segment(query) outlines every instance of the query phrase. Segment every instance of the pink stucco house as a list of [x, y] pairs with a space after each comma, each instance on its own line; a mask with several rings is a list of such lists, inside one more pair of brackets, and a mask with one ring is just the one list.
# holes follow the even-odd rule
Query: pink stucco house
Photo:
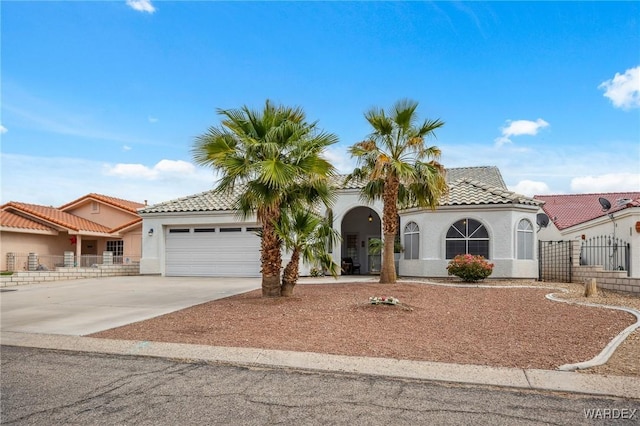
[[144, 204], [103, 195], [91, 193], [58, 207], [30, 204], [12, 201], [0, 206], [0, 239], [1, 261], [0, 271], [12, 270], [18, 271], [27, 269], [28, 253], [37, 254], [37, 261], [40, 268], [52, 269], [65, 263], [64, 256], [67, 252], [67, 264], [71, 255], [74, 266], [89, 266], [102, 262], [104, 252], [112, 252], [114, 263], [138, 262], [141, 254], [141, 240], [142, 220], [137, 211], [145, 206]]

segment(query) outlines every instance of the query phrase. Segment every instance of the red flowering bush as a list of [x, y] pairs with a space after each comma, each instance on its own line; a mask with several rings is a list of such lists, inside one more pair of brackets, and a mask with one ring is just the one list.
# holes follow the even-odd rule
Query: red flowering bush
[[447, 267], [448, 275], [454, 275], [466, 282], [474, 282], [479, 281], [490, 276], [493, 270], [494, 264], [490, 263], [482, 256], [478, 255], [465, 254], [463, 255], [459, 255], [450, 261]]

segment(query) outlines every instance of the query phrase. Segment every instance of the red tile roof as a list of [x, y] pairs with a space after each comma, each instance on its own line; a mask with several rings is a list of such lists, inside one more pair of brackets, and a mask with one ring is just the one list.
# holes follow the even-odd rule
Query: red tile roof
[[48, 231], [55, 231], [55, 230], [41, 223], [19, 215], [9, 211], [0, 211], [0, 226], [4, 227], [13, 228], [23, 229], [27, 230]]
[[[78, 232], [94, 232], [107, 234], [114, 233], [133, 226], [142, 221], [138, 214], [138, 209], [143, 208], [145, 204], [94, 193], [90, 193], [58, 208], [47, 206], [17, 202], [10, 202], [0, 206], [0, 226], [23, 229], [54, 230], [62, 228]], [[128, 212], [136, 216], [128, 222], [111, 229], [103, 225], [67, 212], [68, 210], [93, 201], [97, 201]]]
[[[640, 192], [620, 192], [615, 193], [574, 194], [568, 195], [538, 195], [534, 196], [535, 199], [546, 202], [542, 207], [544, 211], [555, 224], [558, 229], [561, 230], [586, 222], [629, 207], [636, 207], [640, 206]], [[611, 203], [611, 209], [605, 212], [599, 202], [599, 198], [605, 198]], [[618, 203], [618, 200], [632, 200], [628, 203]]]
[[109, 228], [94, 222], [88, 220], [62, 211], [53, 207], [31, 204], [15, 202], [9, 202], [2, 206], [2, 210], [9, 211], [14, 210], [22, 212], [42, 220], [59, 226], [65, 228], [76, 231], [83, 231], [105, 233], [109, 233]]
[[129, 222], [116, 227], [111, 229], [110, 231], [111, 233], [115, 233], [122, 230], [133, 226], [137, 224], [141, 224], [142, 223], [142, 219], [143, 218], [139, 217]]
[[95, 193], [91, 193], [72, 201], [61, 206], [58, 209], [63, 211], [76, 206], [92, 201], [99, 201], [112, 206], [137, 214], [137, 209], [145, 207], [145, 204], [104, 195]]

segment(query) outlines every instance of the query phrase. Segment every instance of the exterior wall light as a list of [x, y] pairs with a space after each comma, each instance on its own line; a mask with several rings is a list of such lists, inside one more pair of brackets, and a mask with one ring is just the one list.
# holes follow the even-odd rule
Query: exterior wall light
[[154, 233], [154, 229], [152, 228], [150, 228], [148, 232], [148, 234], [151, 238], [152, 237]]

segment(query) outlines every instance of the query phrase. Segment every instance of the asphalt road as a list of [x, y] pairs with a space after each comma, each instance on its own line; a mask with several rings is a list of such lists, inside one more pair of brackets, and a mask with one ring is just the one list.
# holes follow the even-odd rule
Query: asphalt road
[[272, 424], [313, 425], [335, 424], [364, 425], [472, 424], [513, 425], [551, 424], [558, 425], [611, 424], [611, 420], [591, 421], [585, 418], [585, 410], [600, 410], [600, 416], [629, 417], [634, 409], [638, 410], [631, 418], [615, 420], [615, 424], [640, 424], [640, 401], [586, 396], [480, 387], [447, 385], [441, 383], [388, 379], [377, 377], [305, 372], [282, 369], [264, 369], [182, 362], [164, 359], [65, 352], [2, 346], [0, 350], [1, 366], [0, 395], [1, 423], [17, 425], [47, 425], [70, 424], [93, 425], [166, 425], [217, 424], [268, 425]]

